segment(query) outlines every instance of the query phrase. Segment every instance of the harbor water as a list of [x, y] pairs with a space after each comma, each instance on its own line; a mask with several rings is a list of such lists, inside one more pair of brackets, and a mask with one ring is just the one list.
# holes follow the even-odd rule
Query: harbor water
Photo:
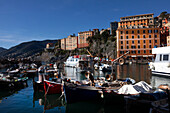
[[[29, 78], [28, 83], [28, 87], [25, 88], [17, 91], [0, 91], [0, 107], [1, 113], [15, 113], [13, 112], [22, 113], [32, 113], [30, 112], [37, 113], [44, 113], [42, 112], [51, 113], [53, 112], [58, 113], [97, 113], [118, 112], [124, 112], [122, 108], [121, 107], [123, 106], [103, 106], [102, 104], [98, 103], [86, 102], [82, 102], [70, 104], [66, 104], [65, 99], [64, 97], [59, 97], [61, 96], [57, 94], [55, 95], [44, 95], [44, 93], [42, 93], [34, 92], [33, 87], [33, 82], [32, 78]], [[136, 82], [140, 81], [144, 81], [148, 83], [153, 87], [157, 87], [161, 84], [169, 84], [170, 86], [170, 78], [166, 78], [158, 76], [153, 76], [148, 68], [148, 65], [133, 64], [131, 65], [127, 65], [119, 66], [121, 65], [116, 65], [116, 70], [115, 75], [117, 79], [126, 78], [131, 78], [135, 80], [136, 80]], [[76, 68], [65, 67], [65, 72], [67, 77], [72, 79], [81, 80], [85, 79], [85, 78], [84, 74], [81, 74], [80, 70]], [[100, 77], [104, 77], [107, 74], [111, 74], [109, 73], [104, 73], [101, 71], [94, 71], [94, 78]], [[34, 79], [36, 80], [38, 79], [37, 75]]]

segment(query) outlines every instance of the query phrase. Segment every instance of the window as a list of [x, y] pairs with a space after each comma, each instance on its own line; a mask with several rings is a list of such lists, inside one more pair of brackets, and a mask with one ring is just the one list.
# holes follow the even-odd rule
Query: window
[[140, 43], [140, 40], [138, 40], [138, 43]]
[[145, 30], [143, 30], [143, 33], [145, 33]]
[[123, 44], [123, 41], [121, 41], [121, 44]]
[[149, 40], [149, 43], [151, 43], [151, 40]]
[[140, 54], [140, 50], [138, 50], [138, 54]]
[[140, 35], [138, 35], [138, 38], [140, 38]]
[[149, 45], [149, 48], [151, 48], [151, 45]]
[[158, 33], [158, 30], [154, 30], [154, 33]]
[[128, 40], [126, 43], [129, 44]]
[[135, 46], [131, 46], [132, 49], [135, 49], [137, 47]]
[[132, 36], [132, 39], [134, 39], [134, 36]]
[[152, 53], [152, 50], [149, 50], [150, 53]]
[[123, 46], [121, 46], [121, 49], [123, 49]]
[[157, 35], [155, 35], [155, 38], [157, 38]]
[[143, 38], [145, 38], [145, 35], [143, 35]]
[[157, 43], [157, 40], [155, 40], [155, 43]]
[[136, 51], [134, 51], [134, 54], [136, 54]]
[[129, 49], [129, 46], [127, 46], [127, 49]]
[[151, 38], [151, 35], [149, 35], [149, 38]]
[[126, 36], [126, 39], [128, 39], [128, 36]]
[[146, 43], [145, 39], [144, 41], [143, 39], [143, 43]]
[[146, 48], [146, 45], [142, 46], [145, 48]]
[[169, 59], [169, 55], [163, 55], [163, 61], [168, 61]]
[[134, 31], [132, 31], [132, 34], [134, 34]]
[[140, 45], [138, 45], [138, 49], [140, 49]]
[[162, 54], [160, 54], [160, 61], [162, 61]]
[[144, 50], [144, 53], [146, 53], [146, 50]]
[[121, 36], [121, 39], [123, 39], [123, 36]]
[[137, 33], [139, 34], [140, 32], [138, 29]]
[[126, 31], [126, 34], [128, 34], [128, 31]]
[[148, 30], [148, 33], [152, 33], [152, 30]]
[[123, 34], [123, 31], [121, 31], [121, 34]]
[[132, 44], [134, 44], [134, 41], [132, 41]]

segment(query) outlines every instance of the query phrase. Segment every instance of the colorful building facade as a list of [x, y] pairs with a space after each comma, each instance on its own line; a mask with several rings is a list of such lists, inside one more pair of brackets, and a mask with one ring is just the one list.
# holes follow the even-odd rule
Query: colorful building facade
[[170, 17], [168, 18], [163, 18], [161, 19], [162, 21], [160, 28], [160, 35], [161, 39], [160, 42], [161, 40], [161, 45], [166, 45], [167, 43], [167, 38], [169, 35], [169, 27], [165, 26], [168, 22], [168, 20]]
[[123, 17], [120, 18], [121, 21], [118, 24], [118, 28], [116, 32], [117, 38], [117, 57], [118, 57], [124, 54], [128, 51], [131, 52], [127, 55], [131, 58], [136, 58], [151, 57], [152, 55], [152, 48], [160, 45], [160, 31], [158, 27], [154, 26], [153, 15], [154, 14], [142, 14], [144, 15], [139, 15]]
[[89, 46], [87, 39], [89, 37], [95, 36], [94, 35], [94, 31], [85, 31], [83, 32], [79, 32], [78, 35], [78, 48], [84, 48]]
[[66, 50], [66, 39], [64, 38], [65, 39], [61, 39], [61, 49]]
[[78, 46], [78, 37], [74, 35], [71, 35], [67, 37], [66, 40], [66, 50], [73, 50], [77, 48]]

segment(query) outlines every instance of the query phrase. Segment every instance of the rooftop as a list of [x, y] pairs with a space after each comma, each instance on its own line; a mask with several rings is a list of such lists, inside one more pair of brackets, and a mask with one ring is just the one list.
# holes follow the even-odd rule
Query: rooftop
[[143, 14], [131, 16], [120, 17], [120, 19], [125, 18], [133, 17], [142, 16], [151, 15], [155, 15], [152, 13], [148, 13], [150, 14]]

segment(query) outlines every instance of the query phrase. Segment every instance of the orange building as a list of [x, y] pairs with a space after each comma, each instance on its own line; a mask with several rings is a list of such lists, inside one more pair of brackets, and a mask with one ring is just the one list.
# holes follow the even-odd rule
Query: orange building
[[66, 50], [73, 50], [77, 48], [78, 46], [77, 47], [78, 43], [78, 37], [74, 35], [71, 35], [67, 37], [66, 40]]
[[155, 14], [151, 13], [153, 14], [146, 14], [131, 16], [122, 17], [121, 16], [120, 21], [118, 24], [118, 28], [131, 28], [129, 29], [141, 27], [146, 26], [144, 27], [154, 25], [154, 20], [153, 15]]
[[82, 32], [79, 32], [78, 35], [78, 48], [82, 48], [90, 46], [89, 45], [87, 39], [88, 37], [92, 37], [94, 35], [94, 31], [86, 31]]
[[135, 57], [137, 58], [148, 57], [152, 56], [152, 48], [160, 45], [160, 31], [158, 27], [154, 27], [153, 14], [142, 14], [144, 15], [139, 15], [123, 17], [119, 18], [122, 20], [118, 23], [118, 28], [116, 32], [117, 36], [117, 57], [121, 56], [122, 55], [128, 51], [130, 51], [130, 53], [128, 55], [130, 58]]

